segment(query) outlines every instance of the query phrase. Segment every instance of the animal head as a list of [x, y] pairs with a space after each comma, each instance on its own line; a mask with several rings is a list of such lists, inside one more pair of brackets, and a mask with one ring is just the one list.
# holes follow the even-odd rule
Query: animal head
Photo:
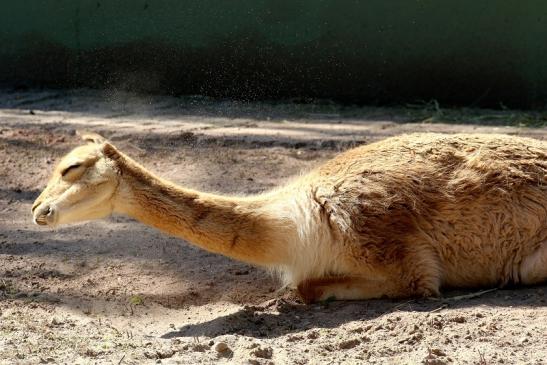
[[76, 148], [66, 155], [56, 167], [46, 187], [35, 201], [32, 207], [34, 222], [39, 225], [55, 226], [63, 224], [102, 218], [111, 214], [113, 209], [113, 197], [120, 180], [119, 172], [114, 161], [106, 155], [105, 150], [116, 150], [98, 134], [83, 134], [82, 138], [91, 143]]

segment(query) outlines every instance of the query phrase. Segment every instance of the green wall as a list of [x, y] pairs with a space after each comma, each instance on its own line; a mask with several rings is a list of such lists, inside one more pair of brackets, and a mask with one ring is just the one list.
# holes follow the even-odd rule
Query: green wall
[[0, 81], [24, 85], [113, 87], [165, 93], [202, 94], [248, 98], [322, 97], [352, 102], [377, 103], [436, 99], [442, 103], [469, 105], [497, 105], [501, 102], [511, 107], [545, 107], [547, 93], [547, 1], [496, 1], [490, 0], [422, 1], [276, 0], [217, 1], [203, 0], [94, 0], [13, 0], [0, 2]]

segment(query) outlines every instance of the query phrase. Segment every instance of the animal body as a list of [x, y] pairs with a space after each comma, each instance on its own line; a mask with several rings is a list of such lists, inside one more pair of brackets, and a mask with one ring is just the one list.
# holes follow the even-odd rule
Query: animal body
[[342, 299], [393, 298], [438, 295], [443, 287], [488, 287], [512, 284], [535, 284], [547, 281], [547, 143], [539, 140], [501, 135], [469, 135], [413, 134], [391, 138], [350, 150], [283, 186], [263, 194], [243, 197], [224, 196], [187, 189], [161, 179], [99, 137], [90, 138], [95, 142], [74, 149], [57, 166], [47, 186], [32, 207], [35, 223], [50, 226], [105, 217], [113, 213], [123, 214], [172, 235], [180, 237], [204, 249], [279, 272], [285, 284], [296, 288], [305, 301], [310, 302], [331, 298]]

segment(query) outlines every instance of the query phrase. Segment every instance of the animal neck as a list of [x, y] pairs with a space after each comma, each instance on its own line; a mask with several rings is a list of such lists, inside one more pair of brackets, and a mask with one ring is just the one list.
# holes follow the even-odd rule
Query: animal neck
[[266, 198], [242, 198], [226, 197], [183, 188], [156, 176], [134, 161], [113, 148], [109, 154], [116, 162], [120, 171], [121, 179], [114, 201], [114, 211], [126, 215], [169, 234], [182, 238], [206, 250], [258, 265], [269, 266], [283, 263], [287, 253], [283, 231], [287, 229], [287, 223], [276, 218], [267, 208]]

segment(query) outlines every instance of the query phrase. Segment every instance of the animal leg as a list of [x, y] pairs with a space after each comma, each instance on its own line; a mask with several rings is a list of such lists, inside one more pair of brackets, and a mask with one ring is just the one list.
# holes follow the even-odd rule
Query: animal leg
[[544, 242], [539, 249], [529, 256], [524, 259], [521, 264], [520, 269], [520, 275], [521, 283], [528, 285], [539, 284], [547, 281], [547, 242]]
[[384, 297], [393, 297], [400, 296], [399, 290], [392, 284], [384, 280], [371, 280], [359, 277], [329, 277], [331, 278], [309, 279], [304, 281], [298, 285], [297, 289], [299, 294], [306, 303], [310, 303], [325, 300], [332, 298], [338, 300], [360, 300]]

